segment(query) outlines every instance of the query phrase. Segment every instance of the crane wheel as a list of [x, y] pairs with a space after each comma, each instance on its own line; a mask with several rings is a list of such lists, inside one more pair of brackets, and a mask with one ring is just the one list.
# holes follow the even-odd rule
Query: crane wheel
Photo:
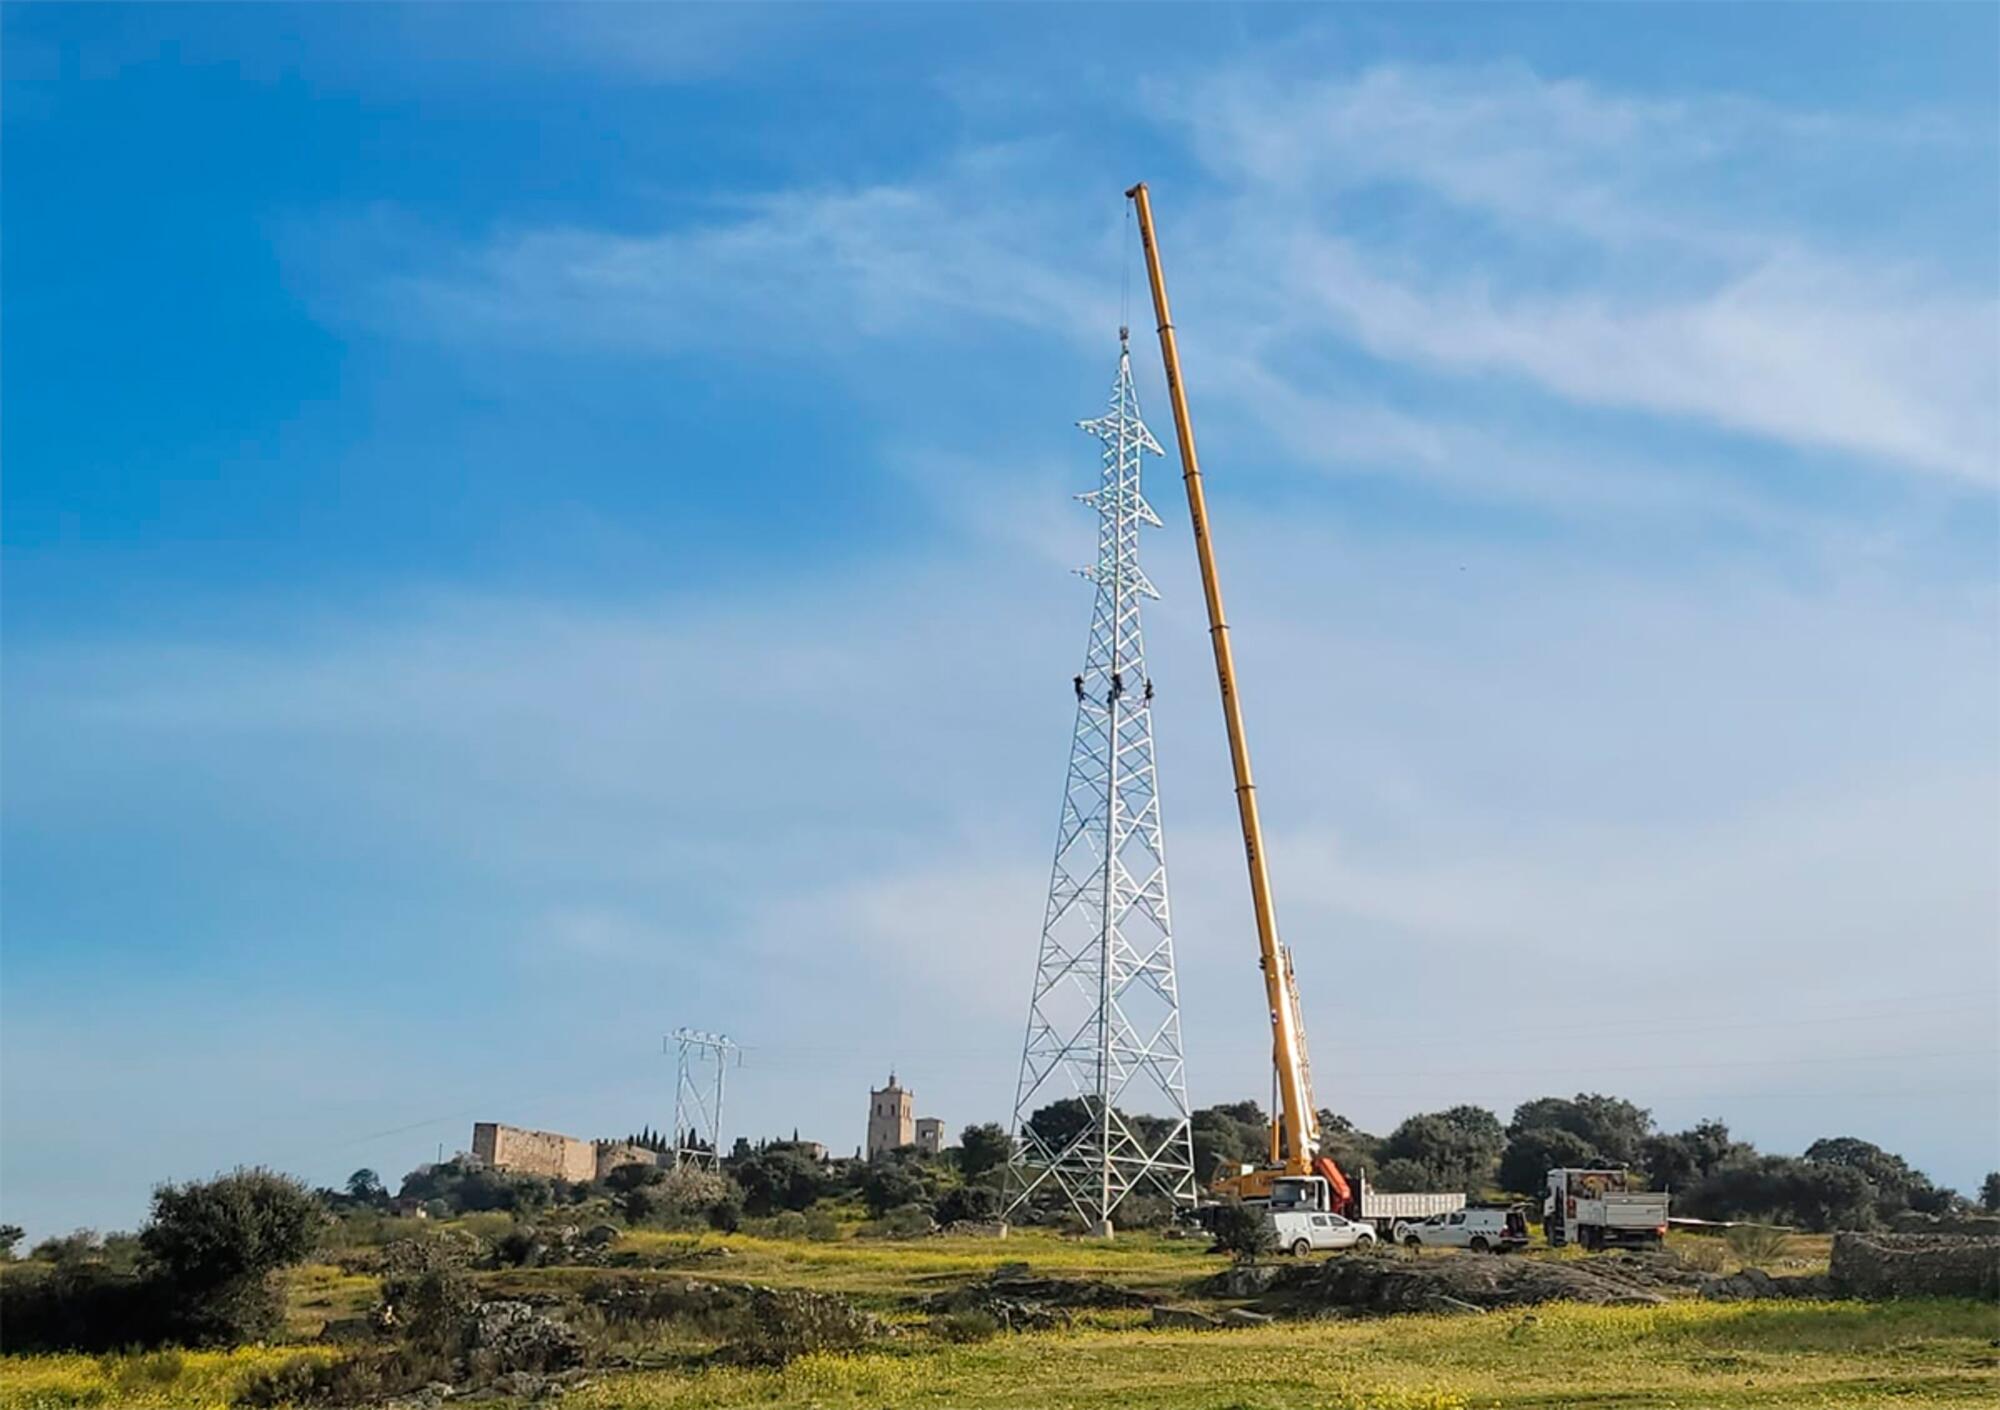
[[1295, 1241], [1290, 1247], [1290, 1253], [1295, 1257], [1303, 1258], [1309, 1254], [1311, 1247], [1309, 1240], [1302, 1238]]

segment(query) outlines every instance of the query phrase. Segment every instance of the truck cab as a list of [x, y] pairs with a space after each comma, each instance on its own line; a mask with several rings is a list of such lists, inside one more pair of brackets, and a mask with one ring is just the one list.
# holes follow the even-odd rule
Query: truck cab
[[1334, 1208], [1334, 1196], [1329, 1182], [1318, 1175], [1301, 1176], [1281, 1176], [1272, 1181], [1269, 1205], [1270, 1212], [1292, 1211], [1330, 1213]]

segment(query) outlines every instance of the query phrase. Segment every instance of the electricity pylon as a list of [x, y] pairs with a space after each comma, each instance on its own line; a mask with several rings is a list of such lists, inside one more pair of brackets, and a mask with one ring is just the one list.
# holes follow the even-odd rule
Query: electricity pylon
[[1139, 528], [1161, 524], [1141, 493], [1141, 457], [1164, 453], [1140, 417], [1124, 328], [1108, 414], [1077, 424], [1103, 444], [1100, 485], [1078, 498], [1099, 512], [1097, 561], [1080, 572], [1097, 586], [1084, 671], [1074, 678], [1075, 725], [1051, 882], [1018, 1080], [1010, 1171], [1010, 1211], [1030, 1202], [1068, 1208], [1099, 1233], [1111, 1233], [1113, 1214], [1128, 1194], [1143, 1190], [1189, 1205], [1196, 1198], [1151, 715], [1154, 691], [1146, 670], [1139, 602], [1159, 596], [1138, 565]]
[[[725, 1036], [684, 1028], [676, 1029], [670, 1038], [678, 1044], [678, 1053], [672, 1161], [676, 1169], [686, 1164], [713, 1170], [720, 1169], [724, 1080], [729, 1054], [739, 1046]], [[695, 1072], [695, 1064], [710, 1059], [716, 1064], [712, 1088], [705, 1088]]]

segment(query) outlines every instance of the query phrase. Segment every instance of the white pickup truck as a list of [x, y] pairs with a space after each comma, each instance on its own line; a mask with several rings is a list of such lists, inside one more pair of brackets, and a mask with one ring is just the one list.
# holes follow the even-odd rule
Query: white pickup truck
[[1409, 1248], [1434, 1247], [1464, 1248], [1474, 1252], [1502, 1252], [1525, 1247], [1529, 1239], [1525, 1216], [1519, 1210], [1471, 1209], [1433, 1215], [1421, 1221], [1398, 1221], [1392, 1232], [1393, 1241]]
[[1339, 1214], [1320, 1212], [1302, 1208], [1286, 1208], [1272, 1207], [1264, 1216], [1273, 1233], [1275, 1246], [1282, 1251], [1301, 1257], [1316, 1249], [1371, 1248], [1377, 1242], [1373, 1230], [1366, 1224], [1348, 1220]]
[[1573, 1242], [1592, 1250], [1615, 1245], [1660, 1245], [1668, 1226], [1669, 1196], [1664, 1192], [1628, 1191], [1628, 1175], [1624, 1170], [1558, 1169], [1549, 1171], [1547, 1193], [1543, 1205], [1543, 1227], [1550, 1244], [1557, 1247]]

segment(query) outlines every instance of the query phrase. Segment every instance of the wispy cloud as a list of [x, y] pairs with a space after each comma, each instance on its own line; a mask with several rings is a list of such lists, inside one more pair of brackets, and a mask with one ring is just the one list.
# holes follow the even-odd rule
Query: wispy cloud
[[1069, 260], [1050, 256], [1066, 242], [1053, 213], [1041, 205], [995, 204], [975, 192], [982, 177], [1007, 185], [1019, 179], [1017, 155], [1002, 149], [966, 153], [952, 171], [924, 182], [792, 191], [733, 199], [684, 227], [648, 236], [618, 236], [579, 228], [506, 231], [475, 248], [447, 251], [442, 262], [379, 283], [369, 301], [369, 314], [404, 329], [457, 340], [501, 338], [660, 352], [813, 345], [823, 353], [866, 340], [939, 332], [954, 322], [999, 323], [1101, 335], [1113, 304], [1107, 292], [1082, 280]]
[[[1245, 365], [1243, 388], [1291, 386], [1286, 349], [1346, 346], [1435, 380], [1425, 395], [1435, 404], [1455, 379], [1508, 377], [1568, 404], [1625, 410], [1990, 488], [2000, 471], [2000, 303], [1986, 284], [1960, 277], [1961, 251], [1912, 249], [1896, 260], [1846, 255], [1783, 195], [1902, 149], [1966, 150], [1968, 140], [1923, 118], [1862, 124], [1720, 96], [1641, 101], [1521, 69], [1372, 69], [1348, 79], [1295, 84], [1248, 66], [1211, 79], [1163, 125], [1206, 163], [1220, 191], [1173, 194], [1175, 274], [1212, 350]], [[471, 247], [447, 248], [375, 286], [372, 314], [422, 336], [664, 351], [780, 346], [843, 362], [858, 340], [924, 343], [980, 325], [1023, 326], [1085, 345], [1115, 318], [1103, 278], [1115, 232], [1047, 183], [1047, 155], [1030, 146], [967, 147], [945, 168], [888, 184], [786, 191], [741, 198], [667, 231], [635, 237], [577, 228], [503, 230]], [[1488, 492], [1543, 493], [1504, 474], [1488, 475]]]
[[[1980, 258], [1948, 243], [1893, 258], [1844, 256], [1801, 209], [1807, 191], [1909, 152], [1937, 148], [1969, 164], [1981, 146], [1929, 119], [1850, 121], [1722, 96], [1642, 101], [1514, 68], [1376, 69], [1345, 80], [1288, 83], [1267, 71], [1216, 77], [1187, 121], [1196, 150], [1235, 193], [1213, 236], [1243, 269], [1284, 272], [1262, 302], [1292, 335], [1334, 330], [1380, 358], [1447, 373], [1510, 374], [1568, 401], [1691, 419], [1797, 446], [1828, 449], [1989, 486], [2000, 476], [2000, 309]], [[1343, 206], [1348, 197], [1392, 204], [1356, 219]], [[1412, 211], [1393, 204], [1396, 193], [1416, 191], [1436, 204]], [[1259, 295], [1239, 279], [1231, 292], [1247, 300]]]

